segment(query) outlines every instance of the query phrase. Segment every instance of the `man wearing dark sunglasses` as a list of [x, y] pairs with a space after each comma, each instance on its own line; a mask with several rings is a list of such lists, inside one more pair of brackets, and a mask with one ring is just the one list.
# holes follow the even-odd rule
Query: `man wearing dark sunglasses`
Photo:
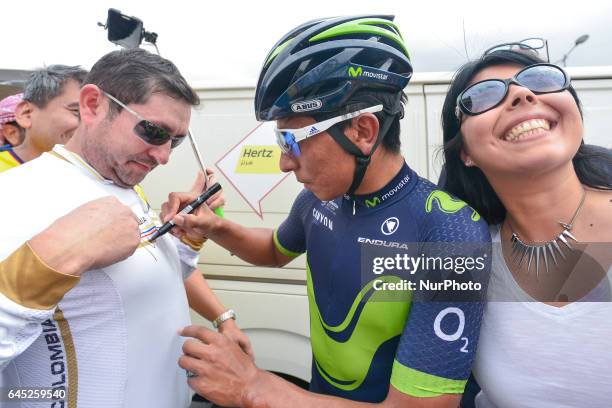
[[[218, 405], [248, 407], [361, 407], [365, 401], [384, 407], [456, 408], [467, 379], [477, 341], [483, 302], [435, 302], [404, 300], [377, 301], [377, 278], [367, 257], [374, 251], [386, 248], [394, 255], [407, 254], [396, 248], [415, 242], [489, 242], [487, 228], [468, 206], [439, 190], [408, 167], [400, 151], [400, 120], [403, 115], [404, 90], [413, 72], [408, 52], [392, 16], [359, 16], [314, 20], [296, 28], [279, 41], [264, 62], [255, 95], [255, 114], [259, 121], [277, 121], [276, 138], [282, 150], [280, 169], [293, 173], [305, 188], [295, 201], [287, 219], [276, 230], [247, 228], [215, 217], [205, 208], [195, 214], [175, 217], [180, 229], [203, 234], [251, 264], [282, 266], [306, 252], [311, 342], [313, 354], [310, 393], [259, 369], [221, 335], [192, 325], [181, 333], [196, 339], [186, 341], [180, 365], [192, 373], [189, 385]], [[194, 195], [172, 195], [167, 206], [171, 215]], [[426, 256], [435, 251], [423, 248]]]
[[[156, 167], [167, 163], [172, 150], [183, 140], [188, 128], [192, 106], [199, 103], [198, 96], [171, 62], [141, 49], [116, 51], [105, 55], [92, 67], [79, 94], [80, 123], [71, 140], [23, 166], [11, 170], [0, 177], [0, 189], [13, 199], [0, 201], [0, 212], [25, 216], [5, 220], [0, 238], [0, 259], [4, 259], [59, 217], [86, 202], [108, 196], [115, 197], [132, 212], [139, 231], [139, 246], [127, 248], [132, 255], [124, 260], [83, 272], [77, 265], [71, 265], [79, 274], [36, 274], [29, 270], [11, 272], [22, 281], [15, 291], [5, 291], [7, 281], [0, 279], [0, 343], [8, 345], [0, 358], [0, 382], [5, 387], [39, 387], [64, 391], [54, 396], [67, 406], [92, 407], [187, 407], [191, 398], [185, 371], [175, 364], [181, 353], [182, 341], [176, 330], [190, 322], [188, 301], [211, 321], [226, 311], [212, 293], [199, 273], [192, 273], [197, 266], [198, 242], [180, 241], [169, 234], [152, 243], [147, 240], [161, 224], [138, 184]], [[248, 343], [231, 318], [222, 323], [220, 330], [249, 351]], [[64, 232], [80, 244], [103, 245], [104, 241], [77, 235], [87, 227]], [[98, 216], [82, 217], [82, 222], [106, 225], [105, 217], [114, 215], [97, 212]], [[40, 290], [32, 301], [31, 284], [26, 277], [36, 277], [38, 288], [52, 288], [47, 291]], [[193, 191], [202, 191], [204, 176], [200, 174]]]

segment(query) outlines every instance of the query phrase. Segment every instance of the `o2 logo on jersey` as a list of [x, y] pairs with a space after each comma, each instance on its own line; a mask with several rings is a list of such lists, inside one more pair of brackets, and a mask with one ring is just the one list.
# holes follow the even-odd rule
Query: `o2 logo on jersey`
[[399, 219], [396, 217], [390, 217], [383, 222], [381, 226], [381, 232], [385, 235], [391, 235], [396, 232], [399, 226]]
[[[456, 307], [449, 307], [442, 310], [436, 317], [433, 325], [435, 334], [441, 339], [448, 342], [453, 342], [460, 339], [465, 342], [462, 348], [461, 346], [460, 352], [466, 353], [470, 352], [467, 348], [469, 341], [467, 337], [461, 337], [465, 328], [465, 315], [463, 311]], [[442, 330], [442, 322], [448, 315], [455, 315], [459, 320], [459, 324], [454, 333], [447, 333]]]

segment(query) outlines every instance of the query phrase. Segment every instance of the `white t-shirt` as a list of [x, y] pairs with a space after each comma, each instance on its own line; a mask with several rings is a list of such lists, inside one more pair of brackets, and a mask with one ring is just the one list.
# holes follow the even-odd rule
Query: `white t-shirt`
[[534, 301], [516, 283], [504, 260], [500, 245], [499, 227], [494, 225], [491, 229], [493, 248], [492, 273], [487, 294], [488, 300], [485, 310], [474, 368], [474, 372], [482, 391], [476, 398], [476, 408], [612, 408], [612, 305], [610, 297], [610, 273], [595, 290], [599, 302], [574, 302], [560, 308]]
[[0, 190], [3, 194], [0, 211], [3, 215], [3, 226], [0, 235], [0, 260], [4, 258], [26, 241], [49, 225], [56, 219], [90, 200], [112, 195], [132, 209], [139, 219], [142, 242], [134, 254], [124, 261], [103, 269], [85, 272], [76, 286], [68, 291], [55, 310], [44, 311], [26, 309], [0, 294], [0, 327], [17, 327], [12, 320], [17, 316], [29, 322], [19, 334], [1, 333], [8, 339], [13, 339], [16, 357], [4, 362], [0, 387], [41, 387], [56, 388], [67, 387], [69, 399], [64, 403], [23, 402], [20, 407], [52, 407], [107, 408], [140, 407], [155, 408], [188, 407], [191, 397], [184, 370], [177, 365], [183, 341], [176, 331], [190, 323], [189, 310], [183, 280], [194, 267], [181, 262], [175, 242], [168, 234], [150, 245], [145, 241], [160, 220], [142, 196], [133, 189], [121, 188], [102, 178], [76, 156], [57, 145], [52, 153], [47, 153], [36, 159], [0, 176]]

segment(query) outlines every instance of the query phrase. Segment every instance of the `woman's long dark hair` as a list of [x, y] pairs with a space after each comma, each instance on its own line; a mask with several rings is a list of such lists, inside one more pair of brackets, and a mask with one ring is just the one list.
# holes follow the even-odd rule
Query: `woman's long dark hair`
[[[461, 159], [461, 152], [464, 147], [463, 137], [460, 132], [460, 123], [455, 114], [456, 98], [466, 88], [477, 73], [489, 66], [515, 64], [526, 66], [542, 62], [537, 57], [526, 53], [504, 50], [485, 55], [480, 59], [466, 63], [457, 71], [451, 84], [443, 105], [442, 116], [442, 121], [446, 175], [445, 189], [468, 203], [490, 224], [498, 224], [504, 220], [506, 213], [505, 208], [482, 171], [476, 167], [466, 167]], [[607, 190], [612, 189], [612, 152], [608, 149], [587, 145], [582, 142], [579, 149], [573, 159], [574, 168], [581, 183], [590, 187]], [[582, 117], [582, 106], [574, 88], [570, 86], [568, 90], [574, 99]]]

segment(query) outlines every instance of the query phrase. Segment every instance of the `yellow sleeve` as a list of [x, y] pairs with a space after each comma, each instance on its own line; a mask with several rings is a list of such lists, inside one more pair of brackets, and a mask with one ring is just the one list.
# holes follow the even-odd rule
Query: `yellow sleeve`
[[44, 310], [50, 309], [56, 306], [65, 294], [79, 282], [80, 277], [64, 274], [54, 270], [42, 261], [26, 242], [7, 258], [0, 262], [0, 292], [14, 302], [28, 308]]

